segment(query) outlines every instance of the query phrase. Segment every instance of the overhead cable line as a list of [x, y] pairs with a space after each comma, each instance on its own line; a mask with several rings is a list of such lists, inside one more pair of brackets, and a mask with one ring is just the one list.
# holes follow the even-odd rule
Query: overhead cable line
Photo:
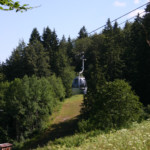
[[[139, 7], [121, 16], [117, 18], [110, 22], [112, 23], [120, 19], [133, 12], [139, 9], [140, 8], [141, 8], [146, 5], [149, 4], [150, 4], [150, 2], [145, 3], [144, 5], [142, 5]], [[88, 33], [89, 34], [90, 34], [97, 31], [98, 30], [106, 26], [106, 24], [102, 26], [101, 26], [98, 28]]]
[[[137, 16], [136, 14], [135, 16], [134, 16], [130, 18], [125, 21], [124, 21], [117, 25], [121, 25], [130, 20], [131, 20]], [[140, 15], [142, 14], [146, 11], [144, 11], [140, 13], [138, 14]]]

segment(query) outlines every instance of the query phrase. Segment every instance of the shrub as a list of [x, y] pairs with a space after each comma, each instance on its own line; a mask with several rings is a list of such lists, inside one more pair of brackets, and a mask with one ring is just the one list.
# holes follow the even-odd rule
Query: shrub
[[27, 137], [33, 133], [37, 130], [39, 131], [45, 127], [47, 121], [49, 116], [52, 112], [58, 101], [53, 90], [52, 86], [46, 78], [42, 78], [40, 79], [34, 76], [30, 77], [25, 76], [23, 79], [16, 79], [10, 83], [10, 85], [5, 96], [6, 105], [4, 110], [6, 115], [5, 117], [8, 118], [6, 122], [9, 136], [14, 139], [21, 140], [22, 137]]
[[72, 88], [72, 83], [74, 76], [75, 76], [73, 70], [72, 72], [72, 68], [68, 67], [64, 68], [64, 69], [60, 76], [62, 80], [64, 87], [65, 87], [66, 97], [70, 97], [72, 94], [72, 90], [71, 86]]
[[53, 88], [54, 94], [55, 92], [55, 97], [57, 97], [61, 102], [65, 97], [65, 89], [63, 85], [62, 81], [60, 77], [55, 77], [57, 76], [53, 75], [49, 77], [48, 80]]
[[[107, 82], [104, 86], [103, 85], [99, 91], [95, 91], [96, 96], [92, 96], [97, 99], [91, 99], [92, 97], [90, 94], [90, 99], [88, 99], [88, 94], [87, 97], [87, 101], [91, 101], [93, 102], [91, 107], [90, 110], [88, 120], [90, 121], [86, 121], [86, 123], [82, 121], [86, 126], [87, 130], [88, 123], [90, 127], [90, 129], [99, 128], [105, 130], [113, 128], [118, 128], [123, 127], [128, 125], [132, 122], [134, 121], [138, 121], [142, 113], [142, 105], [139, 101], [139, 97], [135, 95], [133, 91], [131, 90], [131, 86], [126, 82], [122, 80], [116, 80], [112, 82]], [[82, 128], [83, 131], [83, 126], [81, 122], [78, 128]], [[86, 109], [86, 108], [87, 107], [83, 108]]]

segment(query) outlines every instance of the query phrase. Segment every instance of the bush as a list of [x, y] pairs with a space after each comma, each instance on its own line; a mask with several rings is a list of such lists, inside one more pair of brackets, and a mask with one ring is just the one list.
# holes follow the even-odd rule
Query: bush
[[[107, 82], [104, 86], [103, 85], [99, 91], [95, 91], [95, 95], [93, 97], [97, 99], [91, 99], [92, 97], [90, 94], [90, 99], [88, 99], [88, 94], [87, 97], [86, 101], [91, 101], [93, 102], [89, 113], [88, 121], [80, 123], [79, 128], [83, 130], [83, 125], [82, 123], [86, 124], [86, 129], [91, 129], [98, 128], [104, 130], [110, 129], [113, 128], [118, 128], [123, 127], [128, 125], [132, 122], [134, 121], [138, 121], [138, 120], [142, 114], [142, 105], [139, 101], [139, 97], [135, 95], [133, 91], [132, 92], [131, 87], [129, 84], [122, 80], [116, 80], [112, 82]], [[84, 109], [86, 109], [86, 106], [85, 108], [83, 104]], [[90, 126], [90, 128], [87, 127]]]
[[55, 93], [55, 97], [57, 97], [61, 102], [65, 97], [65, 89], [63, 85], [62, 81], [60, 77], [55, 77], [57, 76], [53, 75], [49, 77], [48, 80], [53, 88], [53, 92]]
[[64, 68], [64, 69], [60, 76], [62, 80], [64, 87], [65, 87], [66, 97], [70, 97], [72, 94], [72, 82], [75, 75], [73, 71], [72, 72], [72, 68], [68, 67]]
[[55, 94], [52, 86], [46, 78], [42, 78], [40, 79], [34, 76], [30, 77], [25, 76], [23, 79], [16, 79], [10, 83], [10, 86], [9, 86], [5, 95], [5, 102], [6, 104], [4, 109], [6, 121], [5, 120], [5, 125], [7, 125], [8, 136], [14, 139], [20, 140], [24, 138], [26, 138], [37, 130], [39, 131], [45, 127], [50, 114], [51, 114], [58, 101], [57, 97], [55, 97]]

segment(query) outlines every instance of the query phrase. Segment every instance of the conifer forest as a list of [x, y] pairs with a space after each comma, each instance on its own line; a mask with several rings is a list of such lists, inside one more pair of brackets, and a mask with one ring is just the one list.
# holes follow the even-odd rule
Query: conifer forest
[[80, 131], [88, 131], [96, 129], [107, 130], [114, 128], [119, 128], [127, 126], [134, 121], [141, 121], [147, 118], [147, 114], [150, 103], [150, 5], [147, 5], [144, 16], [140, 17], [139, 15], [131, 22], [127, 21], [124, 25], [120, 27], [117, 22], [111, 23], [110, 19], [108, 19], [104, 28], [100, 33], [89, 35], [85, 26], [81, 27], [77, 38], [73, 39], [63, 36], [62, 39], [58, 39], [56, 32], [48, 27], [43, 27], [43, 32], [41, 35], [36, 27], [32, 30], [28, 44], [20, 40], [18, 46], [13, 50], [11, 56], [4, 62], [0, 62], [0, 143], [16, 141], [21, 141], [34, 135], [38, 132], [46, 128], [46, 124], [49, 117], [60, 102], [67, 98], [72, 96], [72, 81], [78, 74], [81, 69], [82, 63], [80, 56], [83, 52], [86, 59], [84, 75], [86, 79], [88, 88], [87, 92], [84, 96], [84, 100], [82, 106], [80, 119], [78, 125]]

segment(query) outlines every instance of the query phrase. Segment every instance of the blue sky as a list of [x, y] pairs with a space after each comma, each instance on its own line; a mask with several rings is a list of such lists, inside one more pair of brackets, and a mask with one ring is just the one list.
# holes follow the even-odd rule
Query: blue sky
[[[13, 50], [18, 46], [19, 40], [24, 40], [27, 44], [30, 37], [32, 30], [36, 27], [41, 35], [42, 35], [44, 27], [48, 26], [52, 31], [54, 28], [60, 40], [64, 34], [67, 39], [70, 36], [72, 39], [77, 37], [79, 31], [84, 25], [89, 33], [90, 32], [106, 23], [107, 19], [113, 20], [130, 11], [144, 4], [150, 0], [91, 0], [20, 0], [22, 4], [25, 3], [31, 6], [41, 6], [23, 13], [12, 11], [7, 12], [0, 10], [0, 62], [4, 62], [11, 54]], [[121, 20], [118, 20], [118, 24], [133, 16], [138, 13], [137, 11], [125, 17]], [[139, 12], [143, 11], [145, 7], [144, 7], [139, 10]]]

